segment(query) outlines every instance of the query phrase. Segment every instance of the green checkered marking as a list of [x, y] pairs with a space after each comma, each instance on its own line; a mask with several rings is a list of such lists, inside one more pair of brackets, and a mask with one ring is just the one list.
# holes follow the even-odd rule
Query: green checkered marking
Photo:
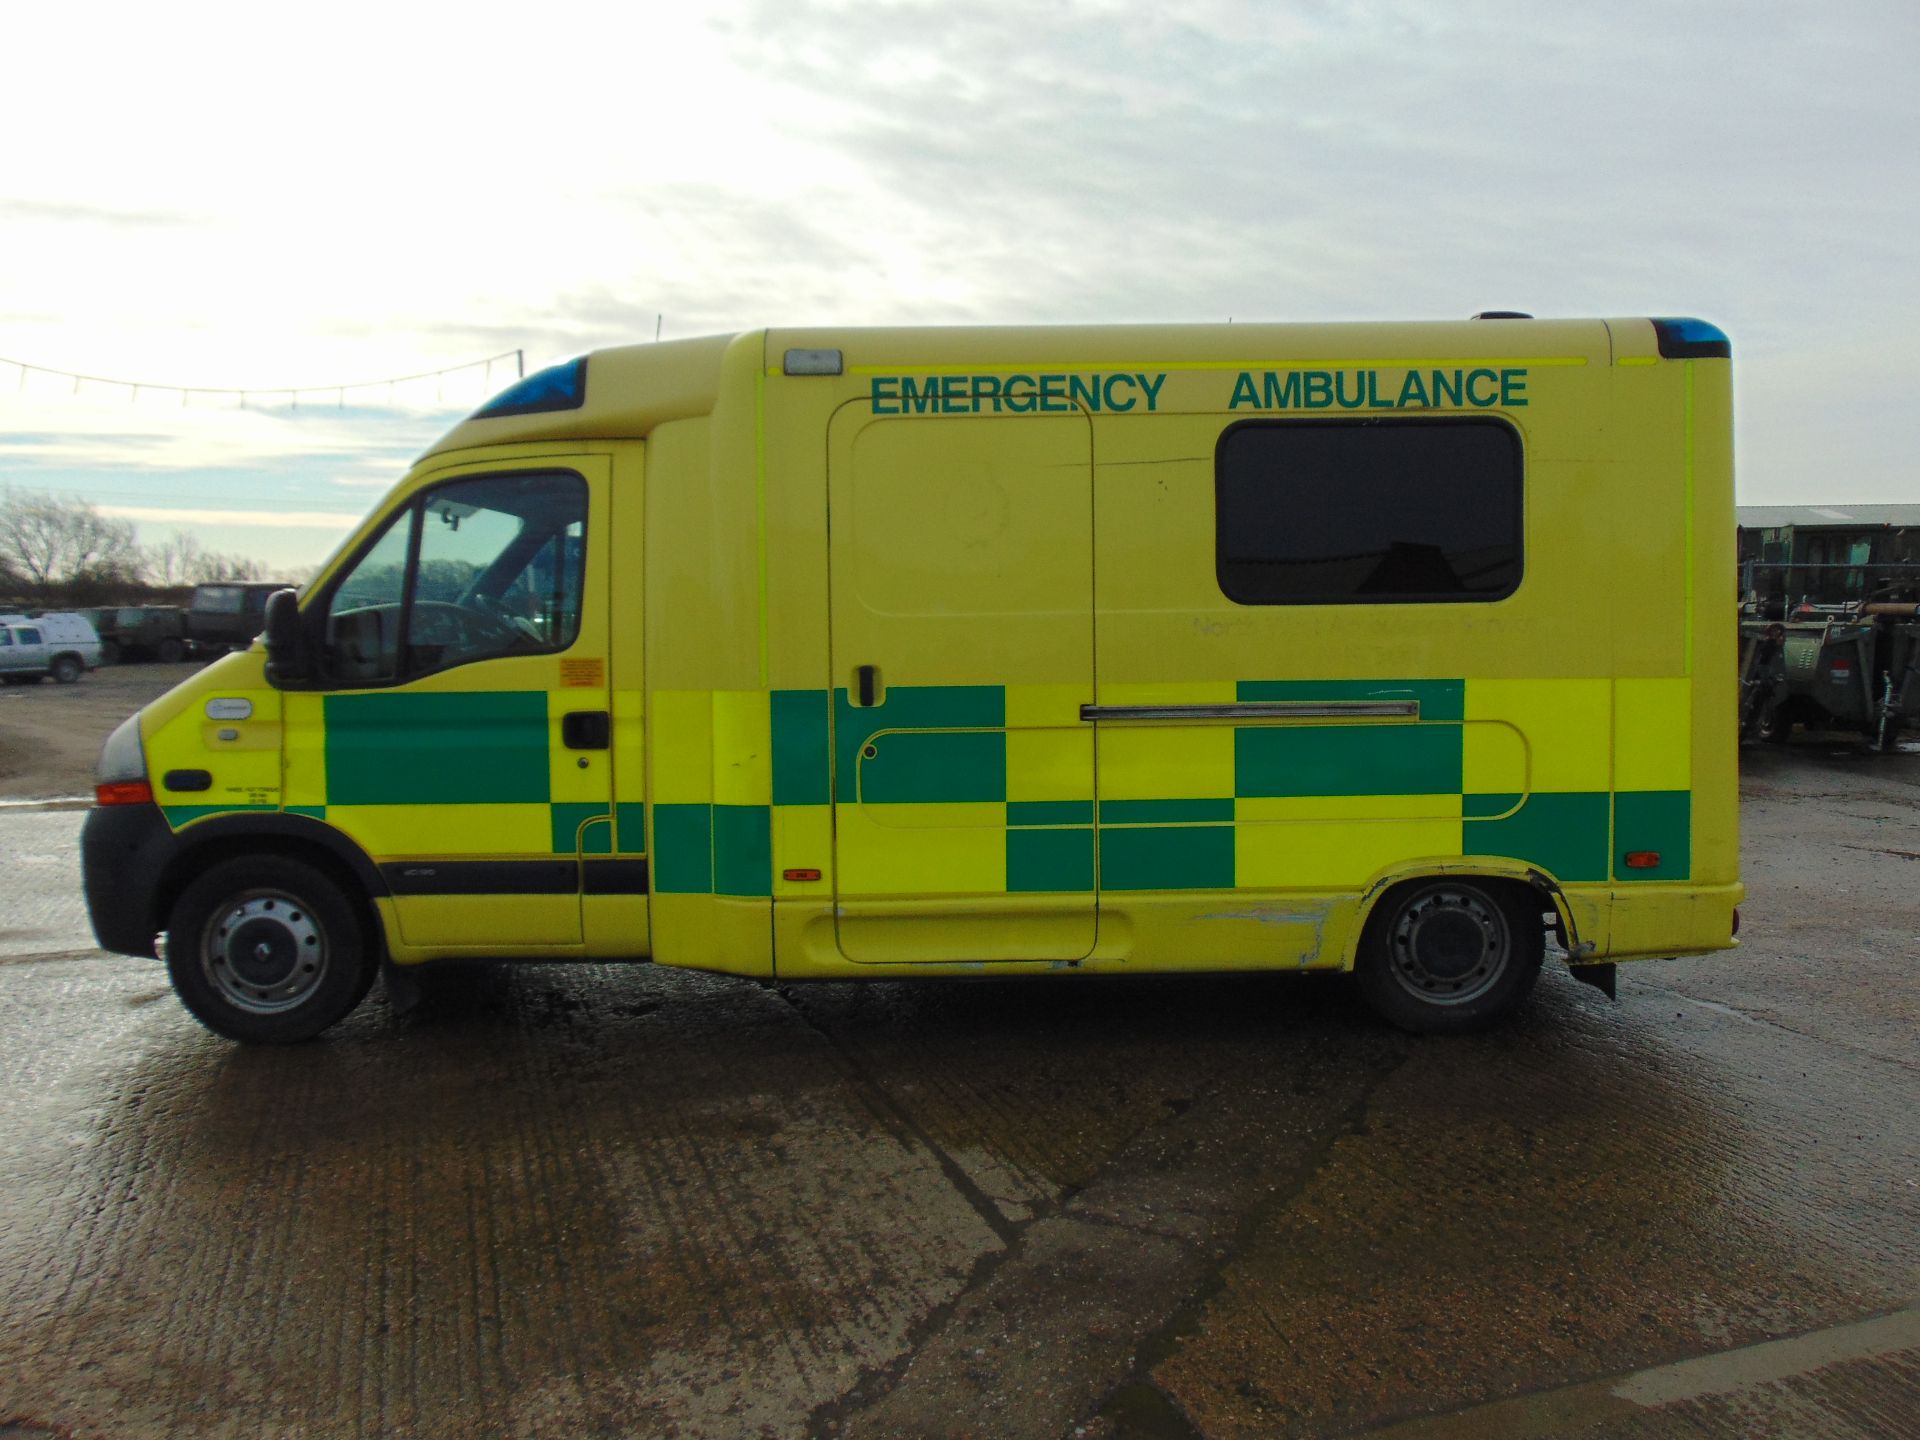
[[614, 808], [617, 852], [623, 854], [645, 854], [647, 849], [645, 825], [645, 804], [638, 802], [618, 802]]
[[[1691, 791], [1662, 791], [1658, 792], [1618, 792], [1614, 798], [1614, 853], [1615, 877], [1622, 881], [1651, 881], [1687, 879], [1691, 872], [1690, 839]], [[1660, 853], [1660, 865], [1649, 869], [1627, 869], [1624, 856], [1631, 851], [1652, 851]]]
[[548, 698], [544, 690], [415, 694], [356, 694], [324, 696], [323, 704], [328, 805], [412, 805], [546, 803], [550, 800]]
[[1006, 800], [1005, 689], [997, 686], [891, 687], [880, 705], [854, 708], [845, 689], [834, 692], [835, 790], [839, 803], [944, 803], [999, 802]]
[[1463, 795], [1462, 853], [1518, 859], [1540, 867], [1561, 882], [1603, 881], [1608, 878], [1610, 792], [1533, 792], [1507, 819], [1481, 818], [1507, 815], [1522, 799], [1518, 794]]
[[713, 893], [712, 805], [705, 804], [661, 804], [654, 806], [653, 819], [654, 850], [649, 865], [652, 888], [661, 893]]
[[654, 849], [650, 870], [653, 888], [661, 893], [710, 894], [765, 897], [772, 894], [771, 808], [762, 805], [663, 804], [654, 806]]
[[[1690, 792], [1544, 792], [1464, 795], [1464, 680], [1261, 680], [1237, 684], [1239, 701], [1412, 701], [1419, 706], [1418, 724], [1247, 725], [1235, 728], [1235, 797], [1462, 795], [1462, 853], [1522, 860], [1569, 882], [1677, 879], [1690, 873]], [[1005, 690], [990, 686], [892, 688], [879, 706], [855, 708], [845, 690], [772, 692], [773, 791], [775, 804], [1005, 802], [1007, 817], [1007, 890], [1077, 892], [1095, 886], [1094, 805], [1086, 801], [1007, 801]], [[1233, 800], [1215, 796], [1160, 800], [1112, 800], [1099, 804], [1099, 887], [1116, 890], [1231, 888], [1234, 883]], [[768, 893], [746, 887], [763, 868], [758, 818], [719, 819], [718, 810], [759, 811], [761, 807], [672, 807], [701, 814], [674, 820], [656, 816], [656, 874], [661, 890], [737, 887], [725, 893]], [[1627, 849], [1660, 851], [1658, 870], [1625, 871], [1623, 857]], [[676, 834], [701, 853], [669, 864]]]
[[602, 855], [613, 852], [613, 826], [609, 824], [593, 824], [583, 832], [581, 827], [591, 820], [610, 816], [610, 807], [604, 803], [556, 802], [550, 806], [552, 848], [555, 853]]
[[1232, 826], [1186, 826], [1101, 828], [1099, 865], [1102, 890], [1233, 889], [1235, 871], [1234, 830]]
[[1057, 827], [1009, 830], [1006, 842], [1006, 889], [1012, 893], [1047, 892], [1090, 892], [1094, 885], [1094, 841], [1091, 827]]
[[743, 896], [769, 896], [772, 889], [771, 812], [768, 806], [714, 805], [712, 823], [714, 855], [714, 891], [720, 894]]

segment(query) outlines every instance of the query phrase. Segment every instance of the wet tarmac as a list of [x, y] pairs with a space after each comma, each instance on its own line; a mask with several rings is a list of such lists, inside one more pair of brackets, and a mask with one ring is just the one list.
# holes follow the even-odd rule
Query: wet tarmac
[[1553, 971], [1513, 1028], [1470, 1040], [1415, 1040], [1381, 1028], [1338, 981], [1290, 978], [766, 987], [645, 967], [474, 968], [434, 976], [420, 1008], [397, 1016], [380, 994], [319, 1043], [245, 1050], [204, 1033], [173, 1001], [158, 965], [91, 952], [78, 901], [72, 812], [0, 814], [0, 1436], [901, 1436], [1060, 1437], [1910, 1435], [1920, 1430], [1920, 763], [1813, 745], [1748, 756], [1742, 950], [1622, 968], [1618, 1003]]

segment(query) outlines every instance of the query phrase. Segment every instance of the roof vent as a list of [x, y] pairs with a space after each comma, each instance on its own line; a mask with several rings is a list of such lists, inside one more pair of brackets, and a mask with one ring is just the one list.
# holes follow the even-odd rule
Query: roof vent
[[1504, 310], [1490, 310], [1477, 313], [1469, 318], [1476, 320], [1502, 320], [1517, 319], [1524, 320], [1536, 318], [1531, 314], [1524, 312]]

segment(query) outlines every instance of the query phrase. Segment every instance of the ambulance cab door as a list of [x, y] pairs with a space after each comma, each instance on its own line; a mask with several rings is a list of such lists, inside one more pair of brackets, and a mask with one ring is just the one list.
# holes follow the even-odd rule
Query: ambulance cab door
[[561, 453], [450, 467], [418, 481], [382, 526], [302, 609], [321, 672], [314, 688], [287, 696], [287, 802], [348, 834], [380, 867], [405, 944], [479, 955], [579, 953], [581, 945], [581, 850], [609, 832], [612, 795], [606, 589], [611, 465], [605, 454]]
[[838, 413], [829, 436], [831, 726], [837, 940], [848, 960], [872, 963], [1078, 959], [1095, 947], [1093, 736], [1079, 709], [1093, 699], [1092, 434], [1086, 414], [872, 416], [850, 406]]

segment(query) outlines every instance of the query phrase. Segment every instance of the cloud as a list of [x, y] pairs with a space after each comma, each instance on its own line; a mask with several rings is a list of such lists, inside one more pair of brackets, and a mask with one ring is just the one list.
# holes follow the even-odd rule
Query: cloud
[[218, 509], [109, 504], [96, 506], [101, 513], [114, 517], [182, 526], [241, 526], [277, 529], [313, 529], [342, 534], [363, 518], [359, 514], [261, 509]]
[[39, 222], [104, 225], [120, 227], [175, 226], [193, 224], [198, 217], [183, 213], [163, 210], [124, 208], [80, 202], [62, 202], [0, 196], [0, 223], [26, 223]]

